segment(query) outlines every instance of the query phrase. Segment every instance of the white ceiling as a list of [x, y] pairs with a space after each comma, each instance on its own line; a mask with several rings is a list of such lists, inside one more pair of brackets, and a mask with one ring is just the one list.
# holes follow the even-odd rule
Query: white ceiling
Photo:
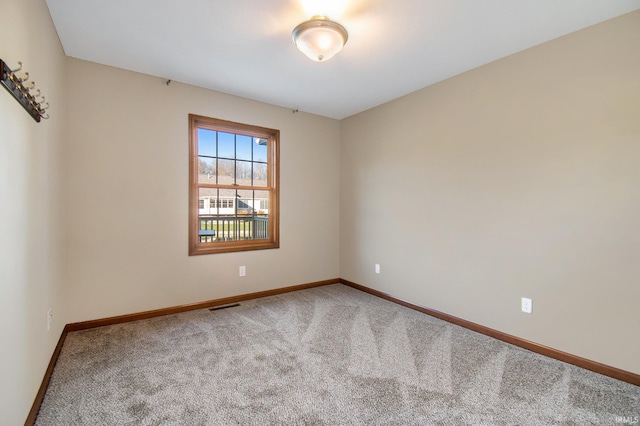
[[[46, 0], [66, 55], [77, 58], [169, 79], [315, 114], [341, 119], [484, 64], [583, 28], [640, 8], [640, 0]], [[343, 24], [349, 32], [349, 40], [342, 52], [326, 63], [314, 63], [297, 50], [290, 37], [294, 26], [316, 14], [325, 14]]]

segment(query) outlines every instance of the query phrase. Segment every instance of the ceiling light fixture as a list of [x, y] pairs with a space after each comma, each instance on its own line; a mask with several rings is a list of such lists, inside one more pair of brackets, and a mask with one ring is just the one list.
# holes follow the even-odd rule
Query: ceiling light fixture
[[311, 59], [318, 62], [325, 62], [329, 60], [341, 50], [348, 39], [348, 34], [345, 28], [341, 25], [325, 16], [318, 15], [298, 25], [292, 32], [292, 38], [298, 49]]

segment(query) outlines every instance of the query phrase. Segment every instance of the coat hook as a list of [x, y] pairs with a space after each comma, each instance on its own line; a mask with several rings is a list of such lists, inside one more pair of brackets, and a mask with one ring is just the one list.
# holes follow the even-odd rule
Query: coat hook
[[18, 65], [15, 70], [11, 70], [7, 64], [0, 58], [0, 68], [2, 72], [1, 81], [2, 84], [22, 107], [29, 113], [36, 122], [40, 122], [41, 118], [48, 119], [49, 115], [44, 111], [49, 108], [49, 103], [45, 103], [45, 98], [39, 89], [35, 89], [37, 83], [32, 80], [30, 73], [25, 71], [22, 60], [17, 62]]

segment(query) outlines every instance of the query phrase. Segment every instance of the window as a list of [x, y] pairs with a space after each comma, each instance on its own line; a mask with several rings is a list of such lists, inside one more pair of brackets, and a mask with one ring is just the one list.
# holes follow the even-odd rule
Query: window
[[189, 254], [194, 255], [275, 248], [279, 246], [279, 131], [265, 128], [193, 115], [189, 115], [190, 133], [190, 155], [189, 240]]

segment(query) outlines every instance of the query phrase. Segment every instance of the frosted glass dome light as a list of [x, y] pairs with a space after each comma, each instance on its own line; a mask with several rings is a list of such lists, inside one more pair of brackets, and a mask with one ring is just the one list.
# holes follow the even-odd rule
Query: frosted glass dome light
[[292, 37], [298, 49], [311, 59], [318, 62], [326, 62], [334, 56], [341, 50], [348, 39], [348, 34], [345, 28], [341, 25], [325, 16], [313, 16], [311, 19], [300, 24], [293, 30]]

